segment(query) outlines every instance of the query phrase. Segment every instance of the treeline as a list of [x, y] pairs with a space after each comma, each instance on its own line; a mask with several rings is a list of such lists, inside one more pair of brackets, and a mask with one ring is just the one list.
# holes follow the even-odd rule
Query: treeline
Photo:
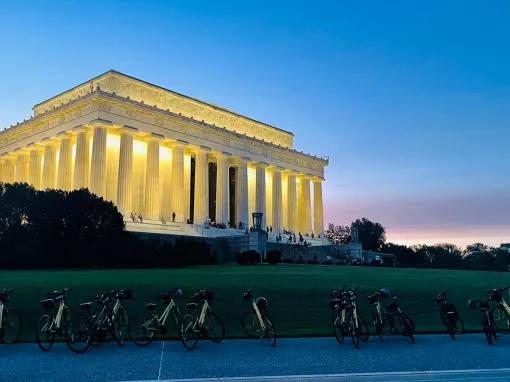
[[98, 268], [159, 267], [164, 266], [173, 267], [214, 263], [216, 259], [209, 247], [204, 241], [187, 240], [181, 239], [172, 244], [153, 240], [144, 240], [124, 230], [123, 218], [113, 203], [106, 201], [84, 189], [67, 192], [59, 190], [38, 191], [27, 184], [0, 184], [0, 268], [9, 269], [54, 268]]
[[510, 270], [510, 253], [502, 248], [493, 248], [480, 243], [468, 245], [464, 251], [452, 244], [421, 245], [409, 246], [386, 243], [380, 251], [396, 255], [396, 266], [405, 267], [416, 267], [433, 268], [458, 269], [505, 271]]

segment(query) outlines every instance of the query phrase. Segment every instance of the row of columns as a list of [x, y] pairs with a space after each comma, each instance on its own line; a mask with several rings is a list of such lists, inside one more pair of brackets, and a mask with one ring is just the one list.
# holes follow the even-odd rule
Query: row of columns
[[[73, 142], [71, 136], [65, 134], [59, 137], [57, 158], [57, 146], [54, 141], [42, 143], [2, 160], [0, 164], [0, 180], [6, 182], [28, 182], [37, 189], [56, 188], [67, 190], [88, 187], [92, 193], [105, 197], [107, 181], [107, 127], [94, 127], [92, 137], [92, 149], [90, 150], [89, 132], [83, 128], [76, 131], [76, 146], [73, 170], [72, 146]], [[318, 234], [323, 234], [322, 184], [321, 180], [304, 177], [292, 172], [287, 173], [287, 206], [283, 208], [282, 174], [285, 170], [273, 167], [271, 210], [266, 212], [266, 172], [269, 165], [265, 163], [255, 163], [255, 212], [263, 213], [263, 226], [267, 225], [266, 218], [271, 211], [273, 233], [283, 230], [283, 211], [286, 211], [287, 229], [296, 232], [307, 233], [312, 231]], [[134, 132], [126, 128], [120, 131], [120, 141], [116, 203], [122, 214], [128, 214], [132, 211], [133, 189]], [[144, 213], [147, 218], [159, 219], [161, 215], [160, 176], [160, 138], [152, 136], [148, 138], [145, 177]], [[208, 148], [200, 148], [195, 151], [194, 215], [193, 219], [196, 224], [203, 224], [209, 217], [209, 189]], [[185, 191], [184, 146], [178, 143], [172, 148], [171, 195], [171, 208], [175, 215], [176, 221], [182, 222], [188, 219], [185, 198], [189, 197]], [[216, 183], [216, 216], [211, 218], [217, 222], [227, 224], [230, 219], [229, 208], [229, 153], [215, 153], [217, 170]], [[242, 222], [244, 226], [248, 226], [250, 221], [248, 194], [248, 165], [250, 160], [246, 158], [236, 158], [236, 222]], [[313, 209], [314, 213], [312, 226], [310, 191], [310, 180], [312, 180], [314, 189]]]

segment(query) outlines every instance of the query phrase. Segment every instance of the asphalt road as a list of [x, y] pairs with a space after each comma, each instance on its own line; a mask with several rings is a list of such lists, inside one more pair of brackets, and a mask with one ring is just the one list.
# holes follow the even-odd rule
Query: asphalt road
[[229, 340], [219, 344], [201, 341], [194, 352], [186, 351], [180, 343], [172, 341], [157, 342], [146, 348], [139, 348], [129, 343], [121, 347], [111, 343], [107, 343], [84, 354], [71, 354], [64, 344], [56, 344], [50, 352], [42, 353], [36, 344], [0, 345], [0, 381], [117, 381], [196, 380], [261, 381], [456, 381], [510, 381], [510, 338], [504, 336], [493, 346], [487, 345], [481, 333], [461, 336], [455, 343], [445, 335], [419, 335], [414, 346], [405, 337], [388, 337], [383, 344], [374, 338], [357, 350], [348, 342], [338, 346], [334, 338], [315, 338], [279, 339], [276, 349], [269, 347], [266, 343], [253, 340]]

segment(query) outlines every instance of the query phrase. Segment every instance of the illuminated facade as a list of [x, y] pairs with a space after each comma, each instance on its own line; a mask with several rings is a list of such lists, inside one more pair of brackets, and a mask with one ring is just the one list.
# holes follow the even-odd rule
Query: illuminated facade
[[115, 203], [124, 215], [139, 214], [146, 219], [172, 221], [174, 216], [177, 223], [193, 222], [200, 225], [209, 220], [218, 223], [249, 226], [251, 212], [264, 212], [265, 224], [278, 233], [285, 228], [294, 232], [323, 234], [322, 184], [327, 160], [293, 150], [293, 134], [239, 115], [230, 111], [162, 88], [114, 71], [110, 71], [35, 106], [32, 117], [0, 132], [0, 182], [26, 182], [38, 189], [55, 188], [66, 190], [84, 188]]

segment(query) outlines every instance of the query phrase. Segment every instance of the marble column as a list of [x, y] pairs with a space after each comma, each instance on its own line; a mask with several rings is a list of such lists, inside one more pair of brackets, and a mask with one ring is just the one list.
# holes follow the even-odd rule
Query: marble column
[[216, 223], [222, 223], [228, 226], [229, 220], [229, 171], [228, 158], [222, 152], [216, 155], [217, 161], [216, 193]]
[[294, 232], [297, 235], [298, 228], [297, 223], [297, 212], [298, 208], [297, 203], [297, 186], [296, 175], [293, 173], [289, 173], [287, 180], [287, 219], [288, 225], [287, 229]]
[[40, 147], [34, 147], [30, 149], [29, 170], [29, 183], [37, 190], [41, 189], [41, 177], [42, 153]]
[[58, 162], [57, 183], [57, 188], [63, 190], [69, 191], [72, 187], [72, 142], [70, 137], [64, 136], [60, 141], [59, 158]]
[[255, 212], [259, 212], [263, 214], [262, 217], [262, 229], [266, 230], [266, 186], [265, 177], [266, 165], [258, 163], [256, 166], [256, 181]]
[[147, 161], [146, 172], [145, 195], [145, 217], [149, 219], [159, 220], [160, 218], [159, 184], [159, 140], [155, 138], [150, 138], [147, 145]]
[[28, 157], [25, 153], [21, 152], [23, 153], [19, 153], [16, 155], [15, 176], [15, 181], [19, 183], [24, 183], [28, 182]]
[[54, 189], [56, 186], [56, 171], [57, 167], [56, 156], [56, 149], [55, 144], [52, 142], [45, 145], [44, 154], [44, 161], [42, 173], [42, 185], [43, 189]]
[[8, 183], [13, 183], [14, 181], [14, 160], [10, 158], [6, 158], [4, 161], [3, 172], [4, 170], [3, 181], [3, 182]]
[[90, 179], [89, 184], [90, 191], [98, 196], [105, 197], [106, 193], [106, 152], [107, 130], [105, 127], [95, 127], [93, 134], [93, 141], [91, 159]]
[[184, 147], [181, 145], [177, 145], [172, 148], [172, 165], [171, 182], [172, 188], [171, 203], [172, 213], [175, 213], [175, 222], [186, 222], [185, 203], [184, 197], [190, 197], [184, 194]]
[[77, 134], [75, 162], [73, 178], [73, 188], [75, 189], [88, 188], [89, 172], [89, 153], [90, 149], [88, 135], [87, 130], [81, 128]]
[[119, 210], [123, 215], [127, 215], [133, 211], [131, 211], [132, 201], [132, 184], [133, 162], [133, 137], [131, 133], [126, 131], [122, 131], [120, 137], [119, 165], [118, 176], [117, 199], [117, 206]]
[[208, 166], [207, 151], [202, 150], [198, 150], [195, 159], [195, 184], [194, 207], [194, 224], [202, 225], [208, 220], [209, 199]]
[[302, 177], [299, 179], [298, 196], [298, 211], [299, 231], [304, 235], [311, 232], [311, 211], [310, 188], [310, 179], [307, 177]]
[[240, 221], [245, 229], [249, 226], [248, 195], [248, 162], [244, 159], [241, 158], [237, 170], [237, 177], [236, 181], [237, 195], [237, 202], [238, 202], [236, 210], [237, 212], [237, 220], [235, 223], [238, 227]]
[[273, 232], [277, 234], [281, 233], [282, 227], [282, 175], [281, 170], [275, 168], [273, 172], [272, 191], [272, 224]]
[[319, 235], [322, 237], [324, 233], [323, 209], [322, 188], [322, 179], [313, 179], [314, 195], [314, 233], [317, 237]]

